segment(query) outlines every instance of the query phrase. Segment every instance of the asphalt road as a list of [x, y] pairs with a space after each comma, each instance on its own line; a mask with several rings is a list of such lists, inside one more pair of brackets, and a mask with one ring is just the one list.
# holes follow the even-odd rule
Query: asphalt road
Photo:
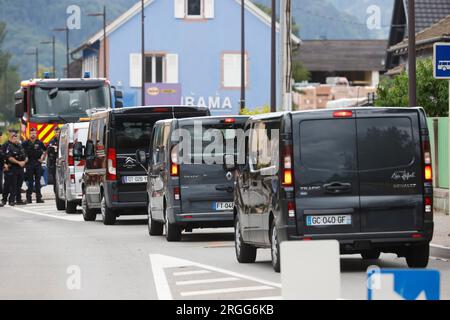
[[[97, 222], [83, 222], [81, 215], [67, 215], [63, 212], [57, 212], [53, 201], [49, 201], [45, 204], [11, 208], [0, 208], [0, 299], [201, 299], [281, 299], [281, 276], [273, 272], [270, 261], [270, 251], [259, 250], [257, 264], [241, 265], [235, 260], [232, 229], [202, 230], [183, 235], [182, 243], [169, 243], [162, 237], [149, 237], [145, 216], [120, 218], [117, 225], [109, 227], [103, 226], [100, 215]], [[366, 269], [375, 264], [382, 268], [407, 268], [404, 259], [391, 255], [383, 255], [379, 261], [364, 262], [360, 256], [341, 256], [341, 276], [342, 282], [341, 295], [343, 299], [366, 299]], [[450, 262], [442, 259], [431, 258], [429, 268], [441, 271], [442, 298], [450, 300]]]

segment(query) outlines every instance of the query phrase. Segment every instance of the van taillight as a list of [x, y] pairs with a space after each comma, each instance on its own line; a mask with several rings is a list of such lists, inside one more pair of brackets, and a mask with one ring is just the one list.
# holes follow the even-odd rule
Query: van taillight
[[425, 199], [424, 203], [425, 207], [425, 213], [432, 213], [432, 208], [433, 204], [432, 202], [432, 198], [428, 196], [426, 196]]
[[422, 144], [423, 153], [424, 169], [424, 176], [425, 182], [432, 182], [433, 177], [432, 170], [432, 158], [430, 148], [430, 142], [425, 140]]
[[283, 158], [283, 180], [282, 185], [285, 187], [289, 187], [293, 186], [293, 182], [294, 176], [293, 178], [292, 161], [292, 147], [293, 146], [289, 145], [284, 147]]
[[75, 184], [76, 183], [75, 178], [76, 180], [75, 174], [71, 174], [70, 177], [71, 184]]
[[108, 181], [113, 181], [117, 180], [117, 169], [116, 150], [113, 148], [109, 148], [108, 150], [107, 163], [107, 177], [106, 177]]
[[333, 117], [336, 118], [348, 118], [353, 117], [353, 112], [351, 111], [347, 111], [343, 110], [345, 111], [337, 111], [333, 113]]
[[73, 143], [69, 143], [68, 152], [68, 165], [70, 166], [74, 166], [73, 149]]
[[179, 148], [173, 147], [171, 151], [170, 164], [170, 175], [173, 177], [178, 177], [179, 175], [178, 153], [178, 149]]
[[293, 201], [289, 201], [291, 202], [288, 202], [288, 214], [290, 218], [295, 218], [296, 215], [295, 204]]
[[180, 188], [178, 187], [174, 187], [174, 199], [176, 200], [180, 200]]
[[432, 180], [432, 166], [430, 165], [426, 165], [424, 170], [425, 174], [424, 173], [425, 177], [425, 181], [427, 182], [431, 182]]

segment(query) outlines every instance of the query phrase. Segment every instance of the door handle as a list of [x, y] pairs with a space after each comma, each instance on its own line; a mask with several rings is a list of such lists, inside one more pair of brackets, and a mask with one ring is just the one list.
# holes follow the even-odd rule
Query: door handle
[[324, 189], [329, 193], [336, 194], [348, 192], [350, 191], [352, 186], [350, 183], [346, 183], [334, 182], [335, 183], [326, 184], [324, 185]]

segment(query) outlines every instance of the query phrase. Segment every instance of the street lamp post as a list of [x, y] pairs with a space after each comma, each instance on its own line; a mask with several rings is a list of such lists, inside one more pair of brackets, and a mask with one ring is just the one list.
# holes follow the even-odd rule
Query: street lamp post
[[141, 67], [142, 71], [141, 78], [141, 101], [142, 105], [145, 105], [145, 13], [145, 9], [144, 0], [141, 0]]
[[55, 32], [65, 32], [66, 34], [66, 62], [67, 74], [67, 78], [70, 78], [70, 57], [69, 38], [69, 28], [67, 27], [63, 28], [56, 28], [52, 30]]
[[102, 17], [103, 19], [103, 75], [106, 79], [107, 77], [107, 45], [106, 28], [107, 24], [106, 19], [106, 6], [103, 6], [103, 12], [91, 13], [88, 14], [88, 16], [95, 17]]
[[41, 44], [51, 44], [52, 46], [52, 62], [53, 78], [56, 78], [56, 57], [55, 40], [55, 36], [52, 36], [52, 40], [50, 41], [42, 41]]
[[271, 39], [271, 105], [270, 107], [272, 113], [277, 111], [276, 101], [277, 103], [276, 94], [277, 94], [276, 89], [276, 33], [276, 0], [272, 0], [272, 4]]
[[246, 53], [245, 36], [245, 0], [242, 0], [241, 3], [241, 96], [240, 107], [242, 111], [246, 106], [246, 77], [245, 73], [246, 69], [246, 58], [245, 51]]
[[35, 47], [33, 51], [25, 53], [27, 54], [25, 55], [34, 56], [35, 56], [35, 61], [36, 67], [35, 74], [35, 78], [39, 78], [39, 51], [38, 47]]
[[416, 86], [416, 52], [415, 21], [415, 0], [409, 0], [408, 3], [408, 65], [409, 87], [409, 107], [417, 107]]

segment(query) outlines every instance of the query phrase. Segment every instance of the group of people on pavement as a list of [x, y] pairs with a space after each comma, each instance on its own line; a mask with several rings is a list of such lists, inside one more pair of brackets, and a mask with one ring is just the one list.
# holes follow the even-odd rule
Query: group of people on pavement
[[[52, 140], [47, 148], [43, 142], [38, 139], [37, 130], [34, 128], [30, 128], [29, 139], [23, 142], [20, 141], [20, 136], [18, 131], [13, 129], [8, 129], [8, 141], [0, 146], [0, 191], [2, 198], [0, 205], [1, 208], [7, 204], [11, 206], [31, 204], [33, 192], [36, 194], [36, 203], [44, 203], [41, 191], [41, 179], [43, 172], [43, 164], [47, 158], [51, 162], [56, 161], [55, 151], [58, 141], [60, 129], [57, 127], [55, 130], [55, 138]], [[24, 181], [27, 181], [26, 202], [22, 200], [22, 186]]]

